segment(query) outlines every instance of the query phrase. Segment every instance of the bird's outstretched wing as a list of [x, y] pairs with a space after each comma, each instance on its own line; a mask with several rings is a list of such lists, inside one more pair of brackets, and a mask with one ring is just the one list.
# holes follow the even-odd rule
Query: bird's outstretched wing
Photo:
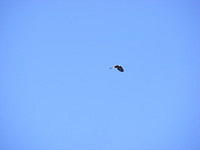
[[123, 67], [119, 65], [115, 65], [114, 68], [118, 69], [120, 72], [124, 72], [124, 68]]

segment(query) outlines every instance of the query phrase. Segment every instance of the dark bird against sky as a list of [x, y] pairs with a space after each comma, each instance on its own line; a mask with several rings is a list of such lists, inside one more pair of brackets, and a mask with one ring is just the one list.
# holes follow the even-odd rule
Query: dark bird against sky
[[123, 72], [124, 72], [124, 68], [123, 67], [119, 65], [115, 65], [114, 68], [116, 68], [118, 71]]

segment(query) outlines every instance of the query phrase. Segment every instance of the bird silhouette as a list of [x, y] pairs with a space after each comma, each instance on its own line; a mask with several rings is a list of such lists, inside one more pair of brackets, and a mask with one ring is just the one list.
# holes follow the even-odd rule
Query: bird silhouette
[[123, 72], [124, 72], [124, 68], [123, 67], [119, 65], [116, 65], [112, 67], [109, 69], [116, 68], [118, 71]]

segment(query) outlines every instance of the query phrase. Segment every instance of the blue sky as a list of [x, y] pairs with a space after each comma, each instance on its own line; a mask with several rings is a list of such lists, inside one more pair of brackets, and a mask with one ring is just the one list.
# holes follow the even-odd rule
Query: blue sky
[[[200, 2], [196, 0], [171, 0], [167, 1], [155, 0], [103, 0], [99, 1], [95, 0], [45, 0], [21, 0], [17, 1], [11, 0], [0, 0], [0, 17], [1, 21], [0, 30], [0, 67], [1, 71], [0, 78], [0, 150], [7, 150], [97, 150], [200, 150], [200, 101], [200, 84], [199, 80], [200, 72], [199, 66], [200, 62]], [[121, 65], [126, 69], [124, 73], [108, 68], [116, 64]]]

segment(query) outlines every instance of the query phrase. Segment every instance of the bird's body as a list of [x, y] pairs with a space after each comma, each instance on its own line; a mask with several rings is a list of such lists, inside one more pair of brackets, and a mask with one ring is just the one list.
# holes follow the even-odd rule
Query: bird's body
[[115, 65], [114, 68], [118, 69], [120, 72], [124, 72], [124, 68], [123, 67], [119, 65]]

